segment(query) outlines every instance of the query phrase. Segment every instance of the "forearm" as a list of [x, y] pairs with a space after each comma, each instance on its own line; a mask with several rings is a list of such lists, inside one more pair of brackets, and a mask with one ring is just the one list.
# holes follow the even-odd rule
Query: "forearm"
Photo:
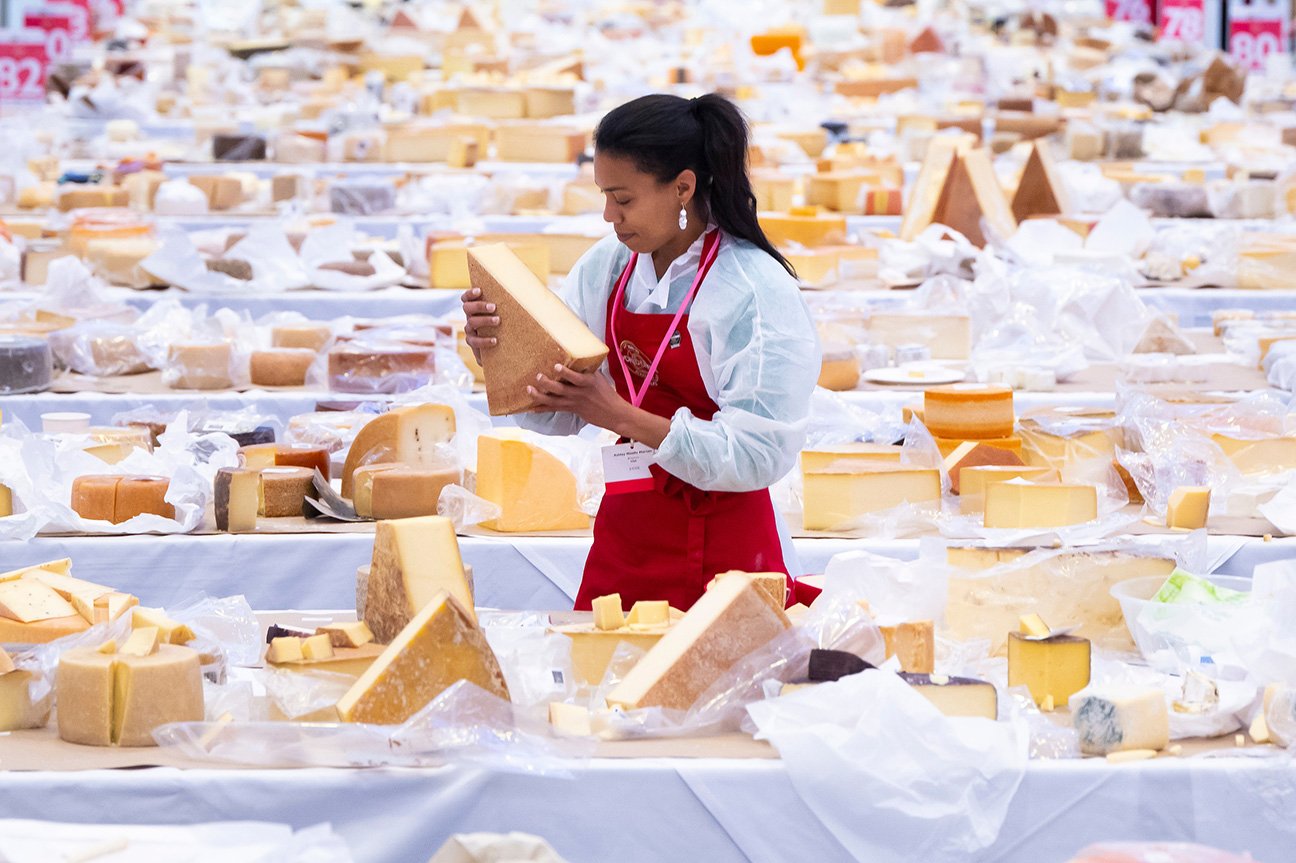
[[635, 407], [627, 402], [622, 402], [624, 407], [618, 411], [615, 420], [615, 427], [609, 429], [619, 435], [644, 444], [655, 449], [659, 448], [671, 429], [671, 419]]

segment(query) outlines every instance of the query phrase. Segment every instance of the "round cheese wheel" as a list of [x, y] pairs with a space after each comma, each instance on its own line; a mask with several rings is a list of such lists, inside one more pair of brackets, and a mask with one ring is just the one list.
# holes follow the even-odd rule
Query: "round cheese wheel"
[[258, 386], [303, 386], [306, 381], [307, 372], [317, 356], [316, 351], [300, 348], [282, 348], [252, 352], [250, 359], [250, 376], [252, 384]]
[[29, 336], [0, 334], [0, 394], [14, 394], [40, 392], [50, 388], [53, 366], [51, 348], [46, 340]]
[[1013, 391], [1007, 386], [983, 384], [956, 384], [925, 390], [923, 421], [935, 437], [962, 440], [976, 440], [1008, 437], [1012, 435], [1014, 424]]

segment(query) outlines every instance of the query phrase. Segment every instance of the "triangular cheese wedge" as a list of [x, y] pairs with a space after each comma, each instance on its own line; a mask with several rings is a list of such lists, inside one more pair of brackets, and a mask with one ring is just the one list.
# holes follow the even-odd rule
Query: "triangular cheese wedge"
[[114, 592], [113, 588], [79, 579], [54, 571], [40, 568], [28, 571], [24, 578], [41, 582], [52, 589], [61, 596], [69, 600], [75, 595], [84, 596], [92, 600], [100, 596]]
[[931, 140], [905, 207], [899, 237], [906, 242], [913, 242], [920, 233], [934, 221], [950, 173], [953, 167], [958, 152], [967, 146], [963, 136], [938, 135]]
[[376, 526], [374, 550], [363, 618], [379, 643], [389, 643], [420, 610], [441, 592], [450, 593], [474, 621], [473, 598], [464, 570], [452, 520], [437, 516], [381, 521]]
[[989, 152], [982, 148], [967, 151], [956, 159], [948, 177], [933, 221], [953, 229], [964, 235], [974, 245], [984, 248], [989, 238], [983, 228], [987, 228], [990, 236], [1006, 239], [1016, 231], [1016, 224], [1007, 199], [995, 175]]
[[1070, 211], [1066, 191], [1052, 158], [1045, 145], [1037, 141], [1033, 145], [1012, 200], [1012, 213], [1019, 222], [1034, 216], [1063, 215]]
[[51, 588], [34, 580], [21, 579], [14, 581], [0, 583], [0, 616], [22, 623], [29, 623], [58, 618], [75, 616], [75, 609]]
[[418, 613], [375, 660], [337, 704], [338, 715], [343, 721], [394, 724], [406, 721], [454, 683], [465, 680], [505, 700], [509, 699], [508, 688], [498, 662], [483, 633], [466, 610], [445, 592], [441, 592]]
[[468, 249], [469, 270], [472, 286], [480, 290], [482, 300], [496, 305], [501, 323], [495, 332], [499, 345], [481, 350], [489, 410], [492, 415], [505, 415], [527, 411], [533, 403], [526, 390], [538, 373], [552, 374], [555, 365], [562, 364], [581, 372], [591, 372], [601, 367], [609, 349], [561, 299], [536, 277], [505, 244], [485, 244]]
[[0, 574], [0, 582], [16, 580], [35, 570], [41, 570], [66, 575], [70, 572], [71, 564], [70, 557], [39, 564], [29, 565]]

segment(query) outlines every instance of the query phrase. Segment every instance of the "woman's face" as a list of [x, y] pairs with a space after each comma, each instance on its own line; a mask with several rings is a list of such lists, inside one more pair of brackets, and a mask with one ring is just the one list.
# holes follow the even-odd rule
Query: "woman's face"
[[630, 159], [596, 152], [594, 159], [594, 180], [605, 196], [604, 219], [612, 225], [620, 241], [633, 251], [642, 254], [651, 254], [680, 236], [679, 210], [692, 199], [695, 182], [694, 172], [686, 169], [673, 181], [662, 183], [651, 175], [640, 171]]

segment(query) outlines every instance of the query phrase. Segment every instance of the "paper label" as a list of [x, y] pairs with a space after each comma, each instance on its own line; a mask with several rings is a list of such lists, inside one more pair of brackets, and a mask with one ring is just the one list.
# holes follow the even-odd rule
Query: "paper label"
[[1105, 0], [1105, 9], [1107, 17], [1113, 20], [1136, 24], [1151, 25], [1154, 19], [1154, 0]]
[[614, 494], [647, 491], [652, 489], [654, 481], [650, 468], [655, 463], [656, 450], [637, 442], [632, 442], [602, 447], [602, 458], [605, 482], [605, 494]]
[[0, 42], [0, 103], [42, 103], [45, 99], [45, 83], [49, 61], [44, 34], [33, 31], [23, 31], [27, 34], [34, 34], [37, 38], [32, 40], [25, 34], [17, 38], [11, 35]]
[[1159, 38], [1194, 44], [1201, 44], [1205, 38], [1206, 21], [1205, 17], [1204, 0], [1162, 0], [1159, 11], [1160, 15]]
[[1229, 4], [1229, 28], [1227, 44], [1228, 53], [1243, 69], [1256, 70], [1264, 68], [1268, 55], [1288, 53], [1289, 33], [1288, 29], [1289, 3], [1270, 0], [1235, 0]]

